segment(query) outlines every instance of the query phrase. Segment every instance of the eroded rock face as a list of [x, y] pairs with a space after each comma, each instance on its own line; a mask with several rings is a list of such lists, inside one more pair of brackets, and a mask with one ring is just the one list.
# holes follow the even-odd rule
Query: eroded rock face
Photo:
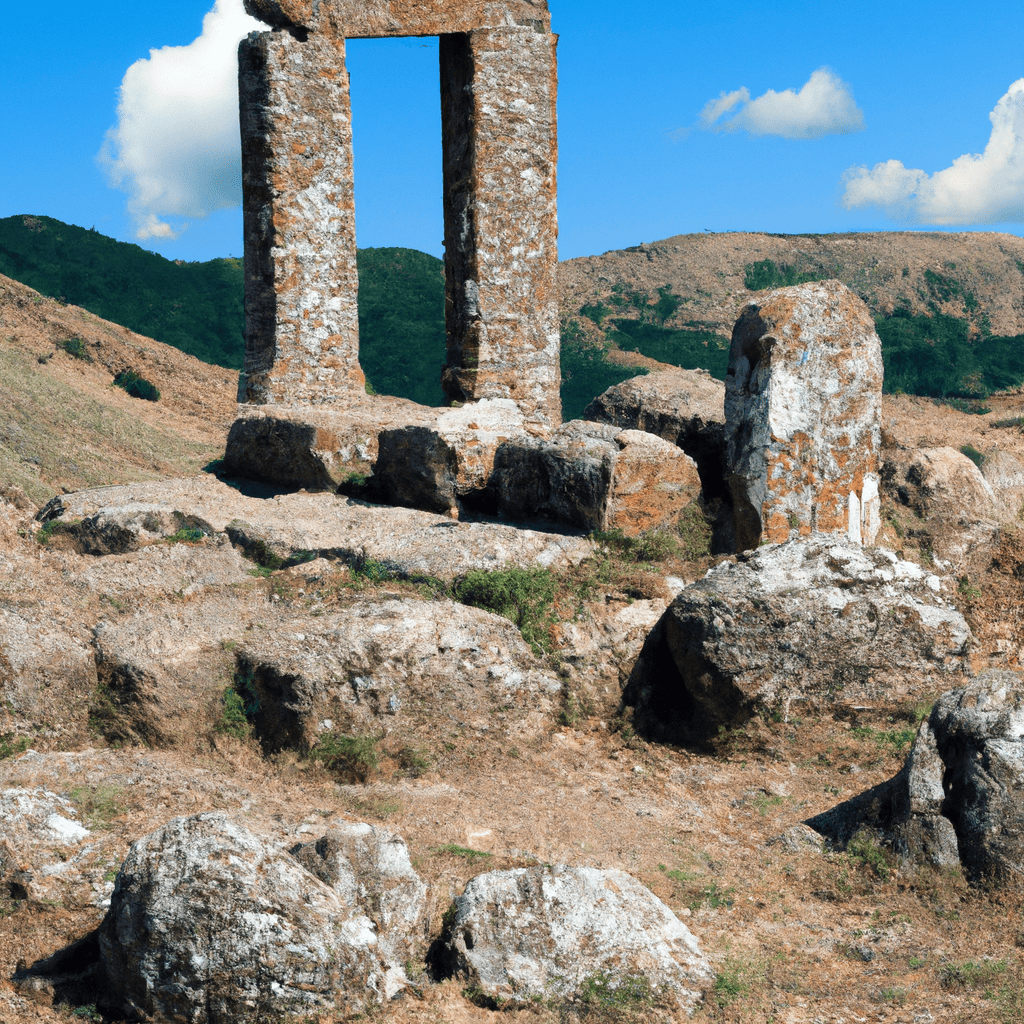
[[226, 1024], [264, 1019], [268, 1015], [337, 1008], [351, 1013], [391, 997], [401, 984], [402, 970], [379, 945], [374, 924], [352, 892], [326, 886], [290, 855], [275, 849], [249, 831], [215, 812], [172, 820], [156, 832], [133, 844], [118, 874], [110, 908], [99, 933], [101, 959], [116, 1009], [130, 1018], [182, 1020]]
[[984, 459], [980, 468], [984, 478], [991, 488], [995, 497], [996, 511], [1002, 521], [1011, 521], [1018, 518], [1024, 504], [1024, 465], [1018, 459], [1006, 452], [995, 452]]
[[571, 997], [589, 984], [606, 984], [611, 989], [642, 982], [689, 1014], [714, 976], [692, 933], [648, 889], [622, 871], [558, 865], [491, 872], [473, 878], [454, 904], [454, 914], [441, 938], [443, 973], [464, 978], [490, 997], [520, 1002]]
[[764, 540], [774, 543], [813, 533], [846, 535], [852, 542], [872, 544], [879, 528], [878, 489], [881, 396], [883, 371], [880, 342], [865, 304], [837, 280], [778, 289], [746, 305], [734, 327], [725, 397], [729, 485], [733, 499], [737, 547], [752, 549]]
[[1018, 674], [992, 669], [966, 686], [944, 693], [921, 726], [903, 769], [895, 778], [806, 822], [841, 847], [861, 826], [881, 830], [903, 856], [940, 867], [963, 866], [968, 876], [977, 881], [989, 880], [1024, 887], [1024, 684]]
[[798, 707], [827, 711], [830, 707], [870, 703], [939, 688], [949, 673], [968, 672], [969, 627], [949, 600], [951, 584], [888, 552], [816, 538], [762, 547], [748, 557], [717, 565], [701, 580], [679, 593], [651, 634], [633, 670], [623, 699], [635, 706], [635, 723], [650, 736], [674, 742], [699, 742], [714, 736], [719, 727], [739, 724], [755, 714], [788, 713]]
[[700, 479], [695, 462], [675, 445], [639, 430], [623, 430], [608, 424], [572, 421], [563, 425], [551, 440], [525, 438], [500, 445], [495, 460], [494, 484], [501, 514], [513, 520], [545, 518], [590, 531], [620, 529], [629, 536], [674, 522], [682, 510], [700, 494]]

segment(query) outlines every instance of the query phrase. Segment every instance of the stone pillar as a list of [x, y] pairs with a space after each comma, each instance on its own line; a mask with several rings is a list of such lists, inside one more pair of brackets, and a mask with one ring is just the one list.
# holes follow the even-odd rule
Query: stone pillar
[[878, 483], [883, 367], [880, 341], [866, 305], [840, 282], [832, 280], [776, 290], [746, 305], [734, 326], [725, 394], [728, 481], [733, 500], [737, 548], [742, 550], [813, 533], [845, 535], [851, 541], [872, 545], [880, 525]]
[[535, 27], [506, 26], [440, 36], [440, 53], [444, 178], [447, 362], [442, 384], [449, 400], [464, 402], [487, 398], [512, 398], [523, 411], [529, 429], [546, 431], [561, 421], [559, 389], [559, 324], [557, 294], [556, 131], [555, 108], [557, 81], [555, 54], [557, 37]]
[[242, 149], [246, 295], [245, 360], [238, 401], [256, 404], [314, 405], [350, 401], [364, 395], [365, 379], [358, 362], [357, 277], [350, 103], [344, 39], [279, 30], [252, 34], [239, 44], [239, 73]]

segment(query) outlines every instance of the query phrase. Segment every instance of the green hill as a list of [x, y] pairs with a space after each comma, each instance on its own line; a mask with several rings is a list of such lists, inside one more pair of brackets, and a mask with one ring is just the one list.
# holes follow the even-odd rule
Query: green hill
[[242, 367], [243, 295], [243, 261], [229, 258], [195, 263], [177, 263], [130, 243], [120, 242], [99, 233], [41, 216], [16, 216], [0, 219], [0, 273], [24, 283], [43, 294], [82, 307], [103, 318], [170, 345], [210, 363], [236, 369]]

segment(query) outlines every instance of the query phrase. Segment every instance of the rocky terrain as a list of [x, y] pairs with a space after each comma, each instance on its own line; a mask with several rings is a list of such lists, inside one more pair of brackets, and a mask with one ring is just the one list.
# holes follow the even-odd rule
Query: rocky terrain
[[657, 297], [658, 288], [668, 285], [685, 300], [669, 326], [699, 326], [728, 338], [739, 310], [752, 294], [746, 285], [747, 269], [767, 260], [813, 279], [836, 278], [865, 300], [873, 316], [890, 314], [899, 305], [921, 314], [934, 310], [967, 319], [979, 329], [986, 314], [992, 333], [1013, 336], [1024, 333], [1024, 238], [988, 232], [970, 233], [877, 232], [824, 235], [778, 235], [732, 232], [681, 235], [599, 255], [566, 260], [558, 267], [562, 318], [575, 316], [582, 305], [608, 301], [615, 286]]
[[[336, 1022], [353, 1013], [395, 1022], [699, 1020], [738, 1021], [1015, 1021], [1024, 1017], [1024, 903], [1019, 882], [1024, 576], [1024, 395], [994, 395], [988, 415], [970, 415], [911, 396], [882, 397], [878, 549], [797, 536], [747, 553], [715, 553], [715, 510], [638, 539], [381, 506], [331, 493], [284, 492], [198, 471], [221, 452], [234, 405], [234, 377], [4, 282], [2, 353], [20, 390], [6, 424], [48, 424], [19, 450], [4, 440], [0, 499], [0, 1019], [10, 1022], [131, 1019], [238, 1020], [260, 1005], [263, 1020]], [[603, 417], [693, 450], [704, 483], [723, 429], [724, 389], [702, 374], [632, 380], [602, 400]], [[125, 364], [159, 384], [161, 402], [145, 403], [108, 386]], [[93, 426], [51, 428], [80, 399], [96, 410]], [[96, 455], [95, 476], [76, 477], [61, 454]], [[66, 337], [82, 336], [94, 363], [54, 349]], [[702, 630], [701, 663], [681, 647]], [[946, 802], [944, 778], [970, 797]], [[339, 985], [351, 1001], [328, 1005]]]

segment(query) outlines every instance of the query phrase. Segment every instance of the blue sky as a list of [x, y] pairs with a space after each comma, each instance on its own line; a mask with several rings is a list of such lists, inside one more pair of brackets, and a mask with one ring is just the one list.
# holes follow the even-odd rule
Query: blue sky
[[[698, 4], [667, 0], [550, 0], [554, 29], [559, 32], [560, 254], [567, 259], [688, 232], [744, 230], [807, 232], [895, 229], [1024, 231], [1024, 4], [997, 2], [816, 5], [795, 2]], [[9, 11], [0, 55], [3, 137], [0, 165], [0, 215], [47, 214], [186, 261], [242, 253], [231, 52], [245, 25], [236, 0], [217, 0], [217, 14], [203, 23], [215, 0], [186, 0], [157, 4], [109, 0], [88, 4], [58, 0], [43, 7], [19, 4]], [[359, 246], [406, 245], [441, 254], [440, 151], [436, 40], [350, 41], [354, 118]]]

